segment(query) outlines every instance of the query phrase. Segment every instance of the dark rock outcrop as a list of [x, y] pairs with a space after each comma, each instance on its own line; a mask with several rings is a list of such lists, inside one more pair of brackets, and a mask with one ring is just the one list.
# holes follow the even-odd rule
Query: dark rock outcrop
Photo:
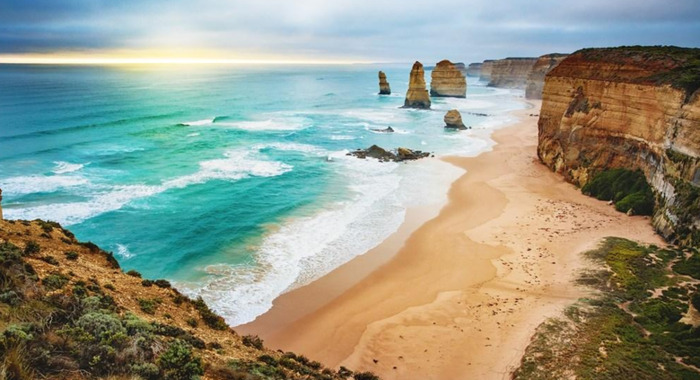
[[382, 95], [390, 95], [391, 93], [390, 85], [387, 81], [385, 73], [383, 71], [379, 71], [378, 75], [379, 81], [379, 94]]
[[470, 63], [467, 69], [466, 74], [467, 76], [474, 77], [479, 77], [481, 73], [483, 63], [479, 62], [480, 63]]
[[443, 60], [436, 64], [435, 68], [431, 73], [431, 84], [430, 95], [436, 97], [457, 97], [462, 98], [466, 97], [466, 81], [464, 76], [460, 70], [451, 62], [448, 60]]
[[410, 160], [417, 160], [417, 159], [429, 157], [431, 153], [423, 152], [418, 150], [414, 151], [410, 149], [401, 147], [397, 148], [396, 152], [389, 151], [376, 145], [373, 145], [366, 149], [360, 149], [347, 153], [347, 155], [357, 157], [362, 159], [371, 158], [377, 159], [382, 162], [387, 162], [391, 161], [398, 162]]
[[480, 74], [479, 76], [479, 80], [483, 82], [490, 82], [492, 73], [493, 67], [495, 60], [486, 60], [482, 62]]
[[496, 61], [493, 64], [489, 86], [496, 87], [509, 88], [524, 89], [526, 85], [527, 79], [534, 65], [538, 58], [514, 58], [510, 57]]
[[546, 75], [539, 121], [538, 156], [543, 163], [575, 184], [583, 187], [596, 174], [607, 169], [622, 168], [642, 171], [655, 192], [657, 202], [652, 222], [659, 233], [668, 239], [679, 244], [700, 245], [700, 90], [700, 49], [687, 49], [672, 47], [622, 47], [601, 49], [583, 49], [569, 56]]
[[569, 55], [554, 53], [539, 57], [528, 76], [526, 84], [526, 98], [531, 99], [542, 99], [542, 93], [544, 85], [544, 81], [545, 75], [560, 63], [564, 59]]
[[413, 65], [410, 75], [408, 89], [403, 107], [408, 108], [429, 109], [431, 105], [430, 97], [426, 88], [423, 65], [420, 62], [416, 61]]
[[393, 128], [390, 126], [384, 129], [370, 129], [375, 132], [387, 133], [391, 133], [395, 132]]
[[445, 128], [464, 130], [468, 128], [463, 124], [461, 116], [458, 110], [454, 109], [449, 111], [444, 115]]

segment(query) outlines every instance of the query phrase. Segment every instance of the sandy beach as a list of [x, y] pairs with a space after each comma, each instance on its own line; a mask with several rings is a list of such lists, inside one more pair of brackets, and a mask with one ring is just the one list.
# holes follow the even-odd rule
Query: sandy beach
[[593, 247], [605, 236], [618, 236], [660, 245], [665, 244], [653, 231], [648, 218], [624, 215], [606, 203], [582, 195], [579, 190], [543, 166], [536, 157], [537, 118], [540, 102], [533, 102], [533, 107], [512, 113], [518, 121], [495, 132], [492, 137], [497, 143], [493, 150], [473, 158], [444, 158], [452, 164], [465, 169], [466, 173], [451, 185], [448, 202], [434, 218], [416, 228], [416, 222], [427, 210], [409, 210], [404, 226], [383, 244], [316, 281], [279, 297], [270, 311], [249, 324], [235, 327], [241, 334], [259, 334], [268, 346], [304, 354], [331, 367], [344, 366], [357, 370], [371, 371], [386, 379], [504, 379], [515, 368], [536, 327], [547, 318], [556, 315], [586, 292], [571, 281], [586, 264], [580, 253]]

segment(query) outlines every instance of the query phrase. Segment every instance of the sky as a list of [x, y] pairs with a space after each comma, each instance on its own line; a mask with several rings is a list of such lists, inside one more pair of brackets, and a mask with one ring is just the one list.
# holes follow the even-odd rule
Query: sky
[[700, 47], [700, 0], [510, 0], [250, 0], [0, 0], [0, 61], [71, 57], [75, 59], [154, 58], [162, 59], [357, 62], [410, 62], [418, 59], [433, 63], [445, 58], [455, 61], [471, 62], [515, 56], [536, 56], [556, 52], [564, 53], [587, 47], [630, 45], [669, 45]]

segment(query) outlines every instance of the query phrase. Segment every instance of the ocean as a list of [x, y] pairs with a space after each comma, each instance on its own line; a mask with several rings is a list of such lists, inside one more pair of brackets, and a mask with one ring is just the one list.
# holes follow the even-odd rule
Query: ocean
[[[468, 77], [467, 99], [433, 98], [432, 110], [402, 110], [411, 65], [310, 66], [78, 66], [0, 65], [0, 187], [3, 191], [3, 209], [6, 219], [43, 219], [56, 221], [73, 231], [78, 239], [93, 242], [114, 253], [124, 269], [135, 269], [148, 278], [166, 278], [190, 296], [201, 296], [232, 325], [245, 324], [269, 309], [277, 295], [311, 281], [377, 245], [401, 226], [407, 207], [444, 203], [449, 185], [464, 172], [436, 158], [406, 163], [383, 163], [346, 156], [348, 151], [376, 144], [388, 149], [403, 147], [432, 152], [437, 156], [454, 155], [472, 156], [490, 148], [489, 132], [509, 121], [508, 111], [524, 107], [518, 91], [490, 88]], [[469, 131], [447, 131], [442, 128], [445, 111], [458, 108]], [[379, 97], [377, 70], [385, 71], [394, 94]], [[391, 125], [395, 133], [375, 132]]]

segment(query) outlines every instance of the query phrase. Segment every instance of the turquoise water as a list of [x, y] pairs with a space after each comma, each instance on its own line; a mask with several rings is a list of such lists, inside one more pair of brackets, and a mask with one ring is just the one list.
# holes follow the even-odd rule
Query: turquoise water
[[[410, 66], [308, 66], [214, 67], [202, 66], [136, 67], [40, 66], [0, 65], [0, 186], [3, 190], [3, 207], [6, 218], [55, 220], [70, 228], [80, 240], [89, 240], [115, 253], [124, 268], [139, 270], [145, 277], [170, 279], [191, 295], [201, 295], [233, 324], [247, 322], [268, 309], [273, 299], [286, 290], [312, 280], [378, 244], [401, 224], [406, 207], [444, 200], [447, 185], [462, 172], [435, 159], [405, 164], [381, 163], [344, 156], [347, 151], [376, 144], [387, 148], [404, 147], [434, 152], [438, 156], [448, 154], [472, 155], [489, 148], [488, 131], [507, 121], [506, 111], [522, 107], [510, 91], [487, 88], [470, 80], [467, 99], [434, 99], [433, 111], [401, 110]], [[444, 132], [442, 118], [450, 108], [458, 108], [472, 131]], [[385, 70], [395, 95], [383, 97], [377, 95], [377, 69]], [[398, 132], [388, 135], [371, 130], [391, 126]]]

